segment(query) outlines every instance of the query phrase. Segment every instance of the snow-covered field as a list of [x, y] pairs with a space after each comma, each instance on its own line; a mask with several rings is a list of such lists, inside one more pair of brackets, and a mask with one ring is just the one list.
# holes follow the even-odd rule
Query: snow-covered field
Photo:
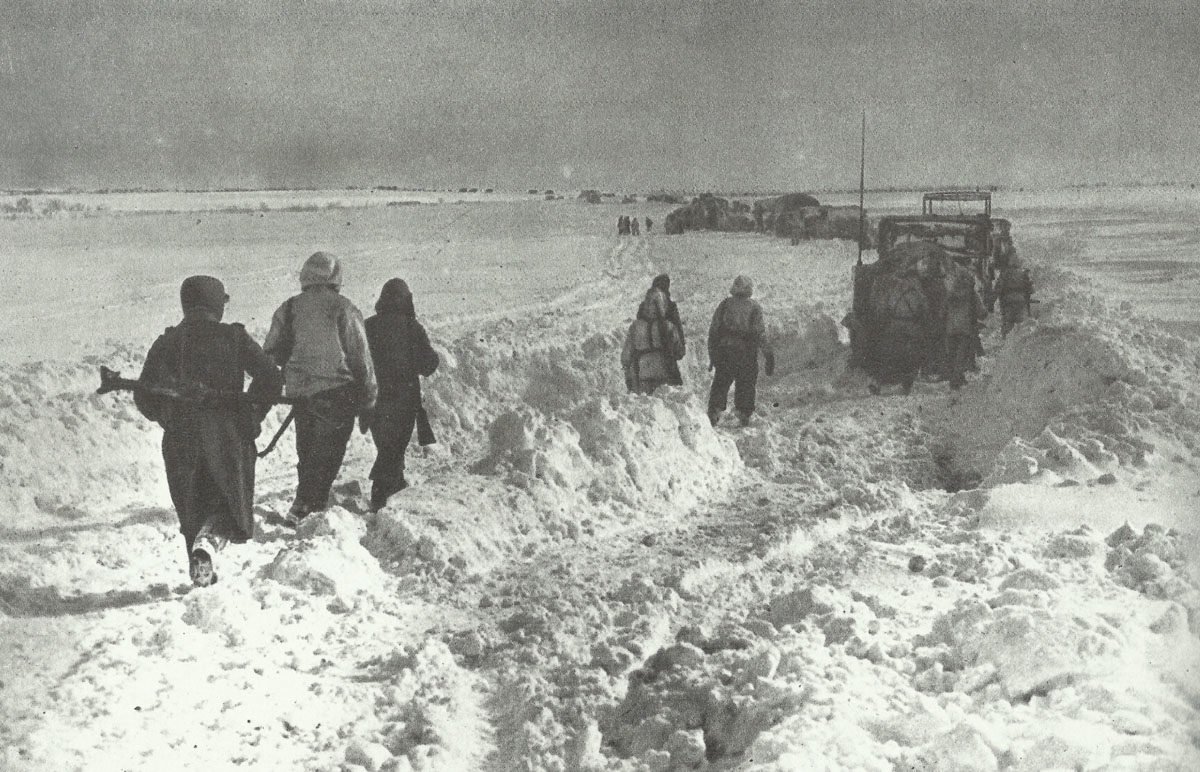
[[[1033, 264], [1040, 316], [1002, 341], [992, 323], [982, 373], [956, 395], [937, 382], [877, 398], [843, 369], [852, 246], [737, 233], [617, 238], [618, 213], [663, 218], [670, 207], [527, 200], [352, 206], [219, 211], [181, 199], [153, 214], [115, 212], [0, 220], [5, 259], [0, 337], [0, 765], [7, 769], [856, 770], [1200, 769], [1200, 525], [1200, 251], [1194, 250], [1200, 201], [1193, 189], [996, 194], [996, 214], [1012, 218], [1017, 247]], [[295, 290], [300, 262], [318, 248], [346, 258], [346, 294], [368, 313], [384, 279], [405, 277], [443, 360], [425, 395], [441, 443], [410, 455], [413, 485], [377, 516], [364, 514], [362, 491], [374, 449], [356, 433], [330, 510], [294, 533], [281, 524], [295, 484], [291, 436], [259, 466], [257, 538], [218, 556], [218, 585], [191, 590], [158, 453], [159, 431], [138, 416], [127, 394], [94, 395], [100, 363], [135, 374], [154, 334], [178, 319], [177, 283], [192, 272], [220, 275], [233, 297], [226, 315], [261, 339], [270, 311]], [[760, 410], [750, 428], [709, 427], [702, 406], [708, 383], [704, 339], [710, 314], [737, 272], [754, 277], [780, 360], [776, 377], [760, 380]], [[650, 398], [626, 396], [617, 360], [625, 329], [652, 275], [669, 271], [688, 335], [683, 387]], [[873, 211], [910, 209], [905, 195], [867, 201]]]

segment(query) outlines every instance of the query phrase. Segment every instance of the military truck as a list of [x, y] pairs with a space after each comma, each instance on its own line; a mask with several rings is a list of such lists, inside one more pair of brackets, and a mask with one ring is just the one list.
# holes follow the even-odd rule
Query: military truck
[[[1013, 254], [1010, 222], [991, 215], [991, 192], [979, 191], [942, 191], [923, 194], [921, 215], [885, 216], [879, 220], [876, 235], [878, 261], [855, 266], [852, 309], [842, 322], [851, 332], [851, 365], [865, 368], [874, 377], [888, 374], [879, 372], [881, 361], [901, 357], [917, 358], [911, 368], [938, 372], [943, 351], [941, 332], [945, 298], [944, 283], [951, 272], [969, 271], [975, 278], [985, 305], [991, 309], [995, 299], [994, 288], [997, 272]], [[905, 304], [910, 308], [920, 306], [920, 318], [906, 320], [924, 337], [924, 343], [908, 352], [897, 351], [885, 331], [897, 324], [888, 300], [898, 285], [912, 286], [915, 282], [922, 287], [923, 302]], [[910, 366], [902, 365], [899, 382], [911, 388]]]
[[[880, 219], [877, 231], [877, 249], [880, 260], [886, 260], [890, 251], [900, 244], [917, 241], [930, 242], [939, 245], [959, 264], [971, 270], [978, 282], [986, 305], [991, 306], [994, 300], [993, 289], [997, 272], [1012, 254], [1011, 223], [1006, 219], [992, 217], [990, 191], [942, 191], [923, 194], [921, 215], [887, 216]], [[975, 211], [964, 212], [964, 206], [973, 204]]]

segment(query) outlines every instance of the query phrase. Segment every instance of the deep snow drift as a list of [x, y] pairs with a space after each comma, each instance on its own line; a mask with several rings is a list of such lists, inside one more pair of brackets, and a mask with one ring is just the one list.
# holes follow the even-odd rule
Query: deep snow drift
[[[82, 361], [38, 354], [32, 342], [1, 375], [0, 502], [0, 739], [8, 769], [756, 769], [1191, 769], [1200, 766], [1200, 602], [1195, 513], [1200, 495], [1200, 347], [1178, 329], [1139, 317], [1051, 259], [1070, 228], [1053, 229], [1059, 218], [1095, 219], [1096, 212], [1050, 197], [1020, 210], [1046, 238], [1028, 239], [1013, 215], [1017, 247], [1035, 261], [1040, 316], [1003, 340], [989, 332], [981, 371], [961, 393], [920, 382], [912, 395], [869, 396], [864, 380], [844, 371], [845, 341], [836, 323], [848, 303], [852, 244], [820, 241], [795, 248], [769, 236], [701, 234], [623, 239], [608, 235], [620, 209], [564, 201], [466, 205], [390, 208], [355, 213], [358, 231], [326, 213], [268, 212], [253, 229], [224, 212], [230, 241], [255, 235], [254, 263], [186, 235], [180, 215], [104, 216], [68, 222], [0, 223], [64, 265], [90, 227], [115, 246], [135, 226], [137, 250], [157, 251], [163, 287], [140, 302], [94, 311], [118, 321]], [[294, 480], [290, 437], [259, 468], [259, 528], [253, 542], [218, 556], [219, 585], [190, 591], [158, 455], [158, 430], [138, 417], [127, 395], [92, 395], [100, 362], [135, 374], [155, 329], [174, 320], [173, 277], [210, 268], [229, 280], [232, 314], [261, 339], [263, 320], [290, 291], [307, 248], [276, 249], [298, 225], [318, 245], [348, 256], [348, 294], [366, 311], [384, 278], [408, 277], [443, 361], [425, 392], [440, 444], [410, 453], [413, 485], [376, 516], [362, 510], [370, 443], [355, 434], [331, 509], [294, 533], [281, 525]], [[760, 410], [750, 428], [710, 427], [704, 414], [707, 318], [737, 272], [753, 275], [780, 361], [777, 377], [760, 380]], [[626, 326], [652, 275], [669, 270], [688, 334], [683, 387], [648, 398], [626, 396], [617, 361]], [[57, 352], [98, 339], [71, 317], [45, 336]], [[121, 277], [97, 275], [95, 296], [120, 296]], [[9, 323], [34, 330], [34, 315]]]

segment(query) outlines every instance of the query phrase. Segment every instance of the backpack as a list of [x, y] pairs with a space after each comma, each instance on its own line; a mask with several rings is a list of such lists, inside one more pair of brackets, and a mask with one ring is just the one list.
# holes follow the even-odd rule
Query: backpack
[[[732, 350], [740, 350], [755, 342], [752, 330], [748, 327], [744, 329], [739, 326], [730, 323], [729, 304], [730, 299], [726, 298], [719, 306], [719, 320], [717, 340], [717, 349]], [[753, 310], [743, 321], [752, 324]]]
[[293, 352], [295, 344], [294, 319], [293, 303], [297, 297], [293, 296], [284, 302], [284, 322], [279, 344], [276, 348], [277, 356], [275, 357], [277, 366], [282, 369], [290, 358]]

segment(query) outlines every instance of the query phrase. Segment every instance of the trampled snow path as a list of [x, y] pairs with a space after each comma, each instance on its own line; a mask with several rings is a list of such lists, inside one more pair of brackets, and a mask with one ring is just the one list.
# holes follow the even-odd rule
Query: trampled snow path
[[[445, 360], [427, 395], [449, 453], [414, 459], [416, 485], [376, 518], [364, 515], [351, 473], [331, 510], [294, 535], [278, 524], [292, 485], [287, 451], [264, 468], [259, 487], [261, 530], [253, 543], [222, 555], [216, 588], [186, 592], [172, 512], [151, 507], [9, 534], [0, 549], [4, 699], [0, 735], [12, 768], [513, 769], [893, 769], [1192, 768], [1197, 761], [1196, 596], [1188, 534], [1143, 528], [1146, 519], [1184, 523], [1196, 493], [1195, 345], [1093, 304], [1048, 271], [1041, 322], [1004, 342], [991, 338], [984, 373], [957, 397], [938, 384], [920, 384], [912, 397], [869, 398], [862, 383], [843, 376], [834, 315], [845, 297], [846, 252], [835, 244], [788, 250], [774, 241], [693, 234], [677, 239], [620, 239], [596, 257], [603, 277], [516, 321], [467, 314], [435, 324]], [[762, 409], [751, 429], [709, 428], [703, 414], [705, 315], [739, 269], [755, 274], [780, 353], [780, 375], [762, 383]], [[625, 397], [615, 363], [624, 327], [649, 279], [657, 269], [670, 269], [690, 336], [684, 389], [650, 399]], [[1102, 500], [1123, 500], [1136, 529], [1103, 540], [1113, 529]], [[365, 470], [370, 451], [357, 436], [346, 469]], [[1048, 414], [1030, 397], [1043, 392], [1066, 394]], [[984, 486], [957, 494], [944, 490], [973, 478]]]

